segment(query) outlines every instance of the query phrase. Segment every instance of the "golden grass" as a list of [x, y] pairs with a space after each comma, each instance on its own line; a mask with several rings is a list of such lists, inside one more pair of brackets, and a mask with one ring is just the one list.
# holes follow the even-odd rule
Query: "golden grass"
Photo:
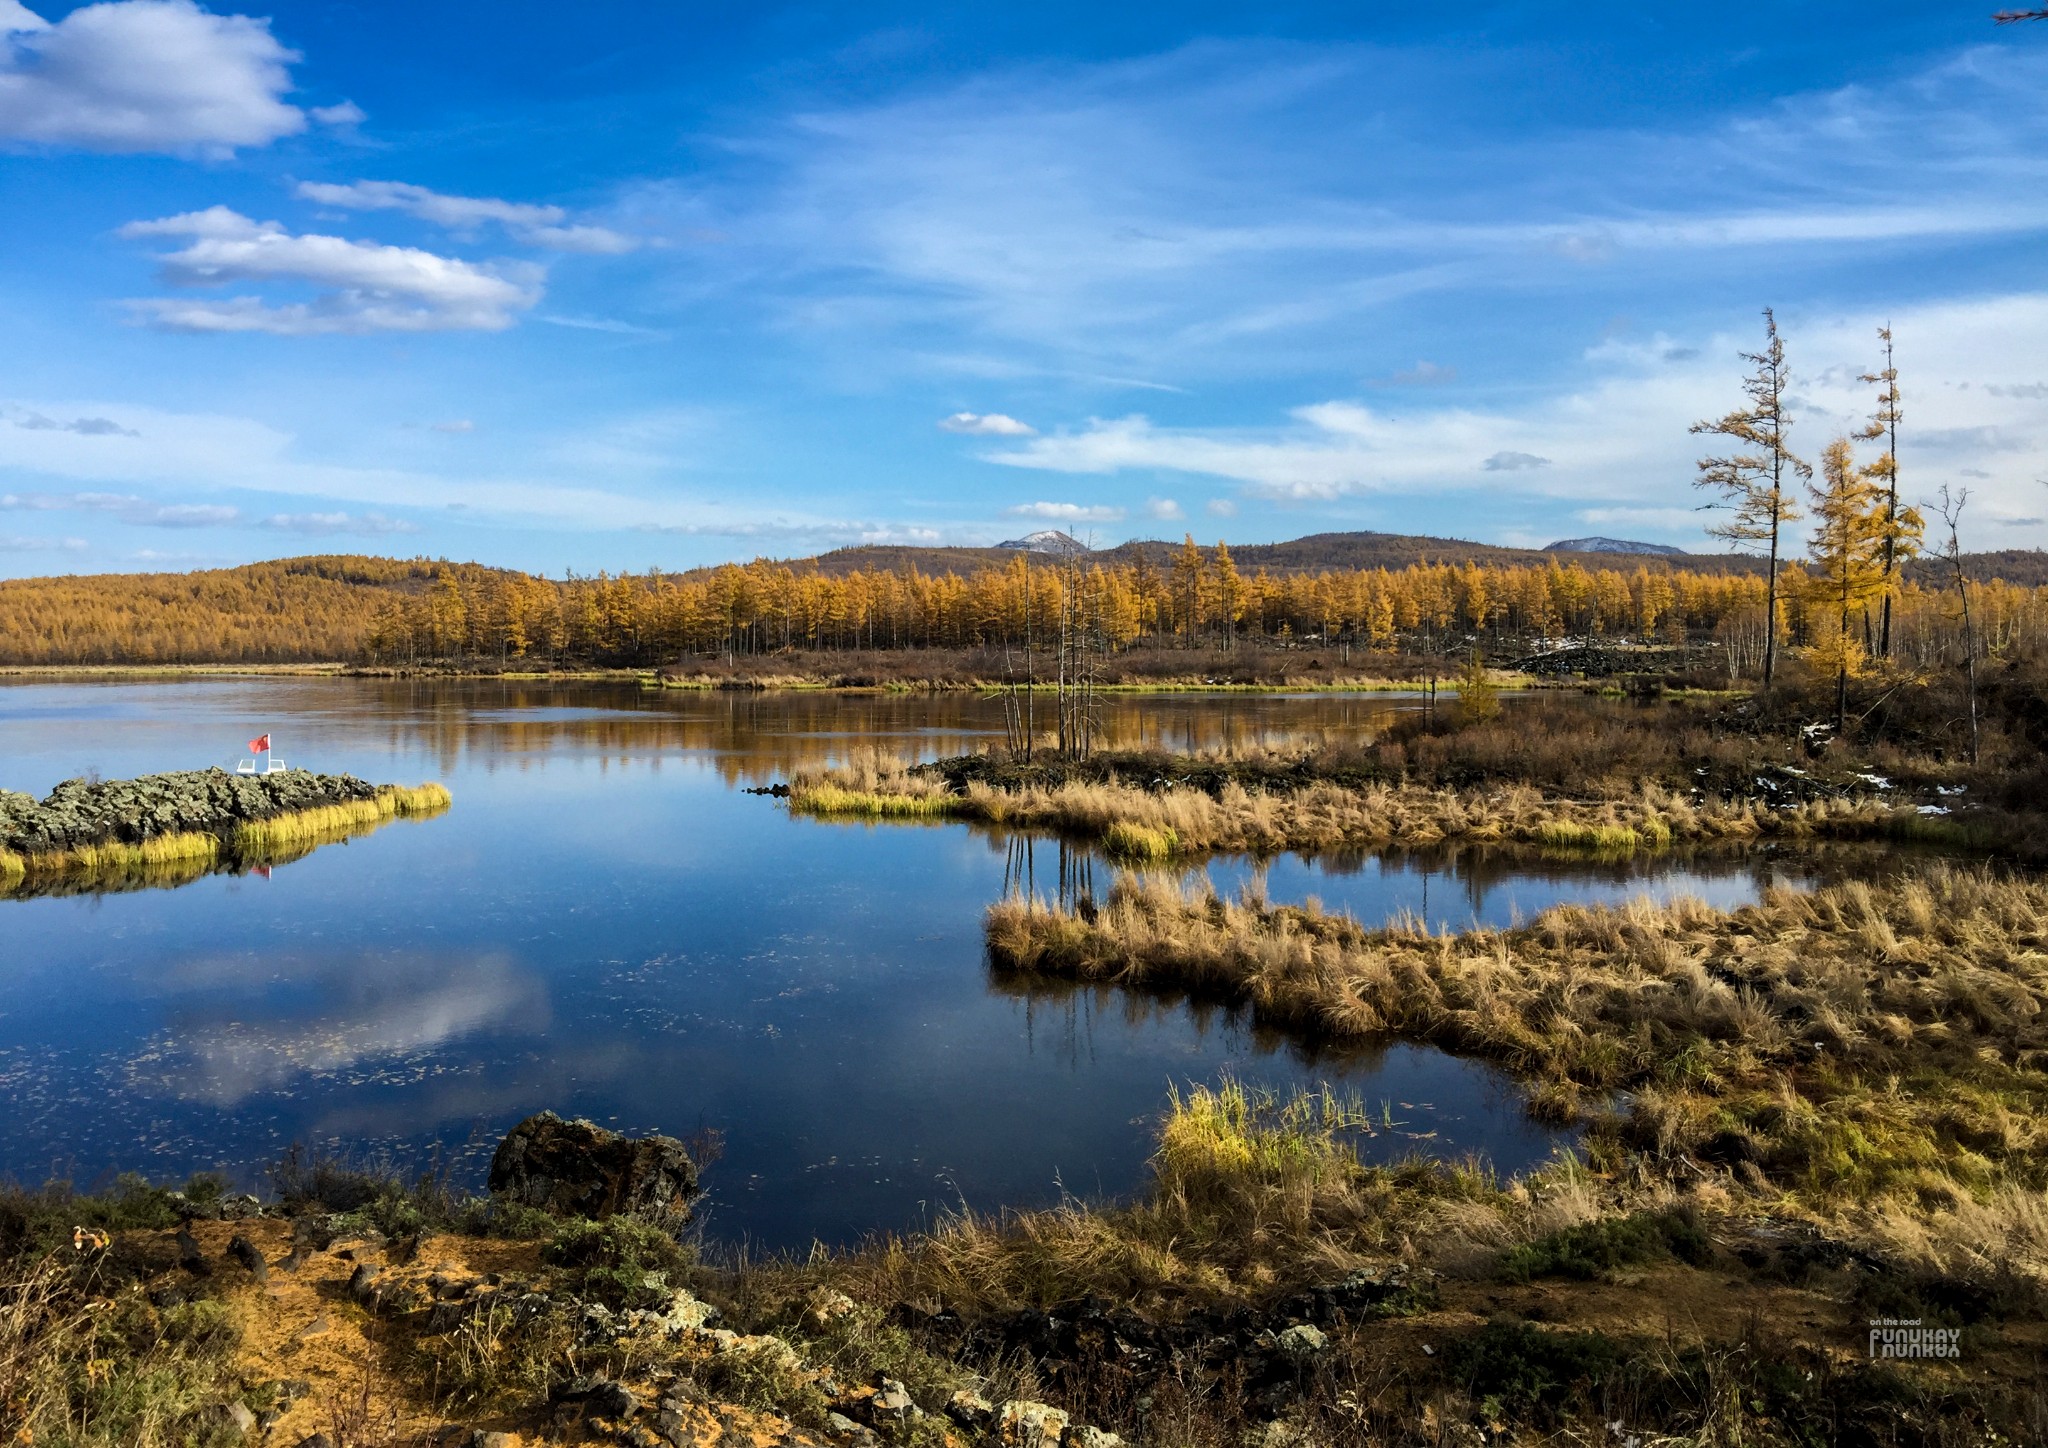
[[1823, 799], [1784, 809], [1747, 801], [1696, 801], [1656, 785], [1643, 785], [1628, 797], [1596, 800], [1563, 799], [1525, 785], [1461, 791], [1400, 784], [1343, 784], [1321, 780], [1284, 793], [1226, 783], [1216, 793], [1111, 782], [1072, 782], [1007, 789], [972, 780], [961, 793], [949, 794], [943, 782], [895, 762], [868, 759], [847, 767], [798, 773], [791, 781], [791, 807], [807, 813], [959, 818], [1009, 828], [1040, 829], [1100, 841], [1113, 852], [1138, 860], [1214, 851], [1270, 853], [1366, 846], [1424, 847], [1451, 841], [1530, 844], [1547, 849], [1610, 854], [1662, 849], [1681, 843], [1744, 842], [1758, 839], [1857, 838], [1894, 834], [1912, 810], [1872, 800]]
[[953, 801], [944, 795], [902, 795], [846, 789], [830, 785], [819, 785], [791, 795], [791, 807], [799, 812], [822, 817], [901, 818], [941, 818], [954, 814]]
[[[2048, 1181], [2048, 883], [1940, 867], [1919, 878], [1832, 886], [1810, 894], [1774, 889], [1757, 905], [1723, 913], [1696, 901], [1556, 908], [1517, 929], [1436, 936], [1413, 924], [1372, 931], [1347, 916], [1219, 897], [1154, 879], [1121, 881], [1091, 919], [1037, 901], [1005, 900], [989, 909], [986, 937], [998, 968], [1147, 987], [1224, 992], [1249, 1002], [1265, 1021], [1328, 1037], [1405, 1037], [1495, 1060], [1540, 1090], [1545, 1115], [1592, 1118], [1595, 1150], [1610, 1167], [1630, 1154], [1673, 1171], [1728, 1175], [1737, 1186], [1783, 1192], [1817, 1212], [1883, 1196], [1953, 1211], [2006, 1188], [2039, 1192]], [[1626, 1109], [1608, 1114], [1598, 1102], [1625, 1090]]]
[[396, 817], [416, 817], [438, 813], [450, 807], [453, 796], [439, 783], [426, 783], [416, 787], [384, 786], [372, 797], [278, 815], [241, 824], [230, 837], [231, 850], [238, 858], [274, 863], [284, 856], [297, 857], [317, 846], [365, 833]]
[[[110, 876], [168, 871], [174, 873], [190, 865], [199, 873], [212, 866], [221, 856], [221, 842], [214, 834], [203, 832], [181, 832], [158, 836], [138, 844], [115, 841], [38, 854], [12, 856], [23, 866], [19, 874], [58, 873]], [[16, 874], [0, 866], [0, 876]]]
[[903, 762], [864, 750], [846, 764], [822, 772], [801, 774], [791, 781], [789, 800], [791, 811], [821, 817], [862, 818], [946, 818], [959, 813], [959, 797], [950, 794], [942, 783], [911, 773]]
[[1228, 1081], [1176, 1091], [1158, 1128], [1148, 1188], [1129, 1205], [1093, 1205], [1069, 1199], [1057, 1207], [991, 1216], [961, 1210], [916, 1236], [884, 1239], [830, 1265], [833, 1275], [861, 1296], [1001, 1308], [1091, 1297], [1130, 1302], [1269, 1296], [1279, 1282], [1326, 1282], [1395, 1257], [1485, 1255], [1553, 1230], [1555, 1193], [1571, 1189], [1577, 1213], [1598, 1212], [1582, 1169], [1566, 1158], [1504, 1188], [1488, 1170], [1466, 1163], [1411, 1159], [1384, 1166], [1363, 1165], [1356, 1144], [1371, 1128], [1361, 1104], [1324, 1091], [1280, 1098]]
[[1110, 855], [1124, 860], [1141, 863], [1162, 861], [1171, 857], [1179, 847], [1177, 833], [1169, 827], [1153, 827], [1122, 821], [1116, 821], [1110, 824], [1104, 835], [1104, 847]]
[[16, 887], [49, 877], [68, 877], [70, 881], [145, 881], [152, 884], [181, 884], [226, 864], [277, 864], [302, 856], [318, 846], [364, 833], [393, 818], [426, 816], [447, 809], [453, 801], [448, 789], [436, 782], [413, 787], [386, 786], [372, 798], [296, 811], [238, 825], [224, 835], [201, 831], [166, 834], [136, 844], [117, 841], [28, 855], [0, 850], [0, 885]]

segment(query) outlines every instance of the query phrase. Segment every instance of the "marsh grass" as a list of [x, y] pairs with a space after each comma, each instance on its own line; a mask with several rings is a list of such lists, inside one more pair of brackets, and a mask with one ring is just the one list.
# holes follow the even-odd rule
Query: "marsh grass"
[[366, 833], [396, 817], [424, 817], [446, 810], [453, 801], [447, 789], [436, 782], [413, 787], [385, 786], [373, 797], [246, 821], [225, 832], [190, 831], [162, 834], [141, 842], [113, 841], [30, 855], [0, 850], [0, 888], [18, 889], [57, 879], [70, 886], [176, 885], [223, 867], [281, 864], [304, 856], [317, 847]]
[[0, 1426], [11, 1444], [64, 1444], [76, 1448], [164, 1448], [228, 1444], [236, 1439], [224, 1409], [242, 1393], [234, 1358], [241, 1337], [234, 1316], [221, 1300], [201, 1299], [158, 1310], [134, 1293], [106, 1297], [89, 1261], [80, 1261], [66, 1246], [45, 1254], [16, 1256], [0, 1267]]
[[791, 807], [795, 811], [821, 817], [906, 818], [943, 818], [955, 814], [954, 801], [945, 795], [903, 795], [847, 789], [822, 783], [791, 794]]
[[1154, 863], [1166, 860], [1173, 856], [1179, 847], [1178, 834], [1170, 827], [1155, 827], [1118, 820], [1109, 825], [1103, 836], [1104, 849], [1113, 857], [1136, 863]]
[[1269, 853], [1363, 847], [1422, 848], [1450, 842], [1531, 844], [1545, 850], [1610, 855], [1665, 849], [1680, 843], [1741, 843], [1764, 839], [1871, 838], [1913, 829], [1914, 811], [1869, 798], [1822, 798], [1784, 807], [1740, 799], [1704, 800], [1650, 783], [1614, 798], [1564, 799], [1525, 785], [1463, 790], [1396, 783], [1312, 780], [1292, 788], [1250, 787], [1226, 777], [1209, 790], [1117, 779], [995, 784], [970, 777], [953, 793], [942, 776], [872, 759], [856, 766], [798, 773], [790, 782], [791, 807], [799, 812], [874, 817], [953, 817], [1008, 829], [1039, 829], [1099, 842], [1114, 856], [1142, 862], [1204, 852]]
[[[2048, 1243], [2040, 1213], [2028, 1225], [2013, 1206], [2048, 1180], [2048, 883], [1940, 866], [1917, 878], [1770, 892], [1756, 905], [1722, 913], [1694, 900], [1601, 907], [1560, 906], [1519, 928], [1437, 936], [1412, 923], [1371, 931], [1352, 918], [1151, 879], [1124, 879], [1089, 917], [1039, 901], [1003, 900], [988, 910], [990, 957], [999, 970], [1201, 991], [1244, 1000], [1268, 1023], [1327, 1038], [1405, 1037], [1497, 1061], [1541, 1094], [1549, 1116], [1587, 1119], [1594, 1161], [1610, 1172], [1632, 1160], [1654, 1173], [1721, 1178], [1735, 1189], [1775, 1192], [1822, 1216], [1866, 1215], [1883, 1200], [1948, 1243], [1929, 1254], [1966, 1258], [1971, 1235]], [[2008, 1201], [2003, 1226], [1985, 1203]]]

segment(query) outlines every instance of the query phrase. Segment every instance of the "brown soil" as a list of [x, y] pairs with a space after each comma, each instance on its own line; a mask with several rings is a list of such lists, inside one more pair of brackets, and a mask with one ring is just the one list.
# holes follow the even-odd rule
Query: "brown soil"
[[[612, 1442], [613, 1436], [573, 1418], [447, 1416], [392, 1370], [409, 1346], [406, 1326], [376, 1317], [349, 1298], [348, 1282], [357, 1265], [367, 1262], [384, 1269], [379, 1280], [414, 1285], [427, 1297], [426, 1280], [437, 1272], [458, 1278], [501, 1276], [508, 1282], [534, 1277], [539, 1268], [539, 1244], [444, 1235], [424, 1237], [412, 1262], [396, 1263], [385, 1243], [339, 1238], [327, 1250], [310, 1252], [296, 1269], [281, 1266], [292, 1251], [291, 1224], [273, 1219], [235, 1222], [194, 1222], [189, 1229], [210, 1261], [225, 1265], [227, 1243], [236, 1235], [246, 1236], [271, 1265], [266, 1282], [259, 1284], [237, 1266], [215, 1267], [244, 1332], [239, 1361], [249, 1384], [300, 1379], [311, 1388], [273, 1423], [261, 1442], [290, 1447], [319, 1432], [343, 1444], [335, 1425], [355, 1419], [356, 1442], [407, 1448], [466, 1444], [470, 1429], [511, 1434], [510, 1448], [534, 1444]], [[814, 1445], [817, 1440], [795, 1432], [780, 1418], [725, 1404], [691, 1404], [675, 1440], [685, 1448], [738, 1448], [742, 1445]], [[654, 1379], [626, 1382], [646, 1402], [660, 1396]], [[676, 1351], [676, 1367], [703, 1351], [685, 1345]], [[159, 1239], [168, 1248], [170, 1233], [135, 1234]]]

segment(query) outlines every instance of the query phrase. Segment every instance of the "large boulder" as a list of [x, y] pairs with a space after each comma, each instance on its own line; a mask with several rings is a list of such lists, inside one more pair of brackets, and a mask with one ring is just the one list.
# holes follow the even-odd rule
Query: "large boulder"
[[690, 1220], [692, 1200], [700, 1194], [696, 1166], [679, 1140], [659, 1135], [632, 1139], [583, 1120], [565, 1120], [546, 1110], [517, 1124], [496, 1149], [488, 1180], [489, 1191], [503, 1198], [558, 1215], [600, 1219], [620, 1214], [638, 1217], [666, 1230], [678, 1230]]

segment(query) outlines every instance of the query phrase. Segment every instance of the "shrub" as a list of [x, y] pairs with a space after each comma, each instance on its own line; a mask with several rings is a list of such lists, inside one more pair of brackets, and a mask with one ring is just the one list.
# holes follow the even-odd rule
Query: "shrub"
[[569, 1270], [583, 1294], [614, 1308], [651, 1303], [659, 1290], [673, 1275], [690, 1266], [691, 1258], [674, 1239], [652, 1225], [630, 1216], [616, 1216], [600, 1221], [578, 1218], [562, 1223], [542, 1253], [546, 1262]]
[[1698, 1266], [1711, 1257], [1711, 1243], [1696, 1217], [1688, 1211], [1666, 1212], [1643, 1212], [1576, 1225], [1512, 1250], [1501, 1260], [1499, 1275], [1509, 1281], [1526, 1281], [1539, 1276], [1559, 1276], [1590, 1280], [1624, 1268], [1672, 1256]]

